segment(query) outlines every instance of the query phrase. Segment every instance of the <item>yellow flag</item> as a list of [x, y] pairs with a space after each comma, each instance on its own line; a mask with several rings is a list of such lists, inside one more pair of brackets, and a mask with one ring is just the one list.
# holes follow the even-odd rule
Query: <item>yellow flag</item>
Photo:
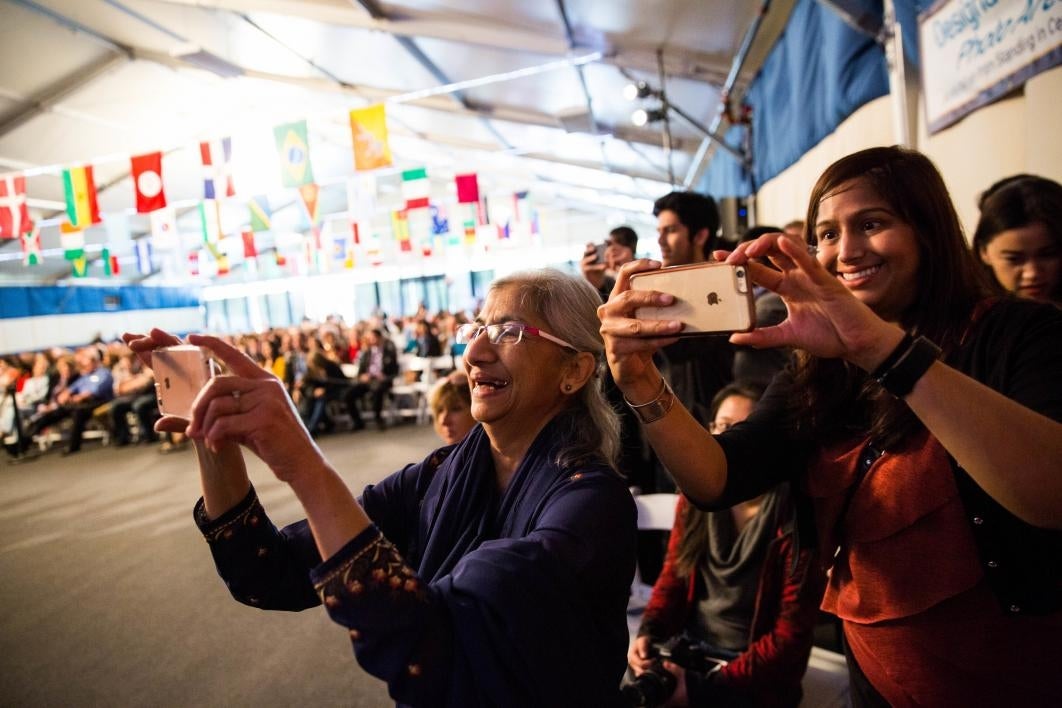
[[355, 167], [356, 170], [368, 170], [392, 165], [392, 156], [388, 141], [385, 108], [384, 104], [378, 104], [362, 109], [350, 110], [350, 121], [352, 133]]

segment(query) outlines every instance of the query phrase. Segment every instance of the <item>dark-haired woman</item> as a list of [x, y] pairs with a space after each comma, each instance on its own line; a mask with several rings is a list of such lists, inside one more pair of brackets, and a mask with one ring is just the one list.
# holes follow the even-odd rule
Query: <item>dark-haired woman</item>
[[974, 251], [1001, 287], [1017, 296], [1062, 305], [1062, 185], [1052, 180], [1031, 175], [1018, 175], [997, 183], [982, 196], [980, 203], [981, 215], [973, 239]]
[[[653, 665], [653, 647], [681, 634], [702, 646], [711, 656], [729, 660], [721, 669], [703, 673], [666, 665], [680, 680], [669, 705], [797, 706], [801, 698], [801, 682], [811, 649], [812, 633], [824, 584], [810, 547], [798, 548], [794, 540], [794, 510], [788, 484], [782, 484], [753, 499], [719, 511], [700, 511], [680, 495], [663, 569], [654, 585], [637, 637], [628, 651], [628, 661], [637, 676]], [[710, 431], [718, 435], [747, 418], [762, 393], [762, 387], [735, 382], [721, 389], [712, 401]]]
[[[627, 399], [651, 414], [644, 418], [646, 435], [690, 499], [705, 508], [724, 507], [755, 497], [777, 481], [794, 480], [813, 504], [819, 549], [832, 566], [823, 607], [842, 618], [857, 705], [1058, 705], [1062, 697], [1057, 641], [1062, 629], [1062, 369], [1062, 311], [1044, 304], [991, 297], [982, 271], [969, 252], [943, 180], [930, 161], [918, 153], [897, 148], [873, 148], [841, 159], [826, 170], [812, 191], [807, 220], [808, 247], [771, 235], [738, 247], [726, 260], [746, 265], [754, 281], [780, 294], [790, 314], [782, 324], [731, 337], [734, 344], [795, 347], [798, 354], [794, 368], [778, 375], [750, 418], [719, 436], [708, 436], [662, 384], [650, 353], [682, 328], [679, 322], [634, 320], [636, 307], [671, 302], [666, 294], [628, 290], [629, 275], [656, 265], [636, 262], [622, 272], [612, 299], [600, 310], [610, 366]], [[766, 255], [780, 270], [770, 270], [752, 260]]]

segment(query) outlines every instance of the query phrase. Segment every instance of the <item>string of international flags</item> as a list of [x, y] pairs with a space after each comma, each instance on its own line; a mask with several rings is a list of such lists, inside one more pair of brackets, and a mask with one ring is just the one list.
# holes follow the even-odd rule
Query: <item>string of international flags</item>
[[[273, 132], [283, 187], [295, 191], [306, 228], [300, 246], [304, 265], [327, 271], [329, 261], [347, 269], [355, 267], [357, 250], [367, 265], [382, 265], [385, 258], [383, 243], [387, 238], [371, 229], [377, 194], [375, 170], [394, 166], [383, 103], [350, 111], [355, 174], [346, 180], [349, 228], [333, 236], [327, 247], [323, 241], [320, 202], [321, 187], [314, 179], [306, 120], [274, 126]], [[459, 229], [451, 228], [444, 206], [431, 203], [431, 184], [425, 167], [400, 171], [403, 208], [390, 211], [390, 236], [399, 253], [430, 255], [447, 247], [472, 246], [488, 237], [508, 239], [513, 229], [530, 234], [538, 233], [537, 215], [527, 207], [527, 192], [514, 193], [506, 222], [492, 227], [476, 173], [455, 175]], [[189, 275], [199, 275], [201, 252], [207, 253], [218, 276], [229, 272], [228, 249], [223, 247], [221, 203], [234, 201], [237, 193], [232, 174], [232, 138], [226, 137], [198, 143], [203, 174], [203, 198], [197, 205], [203, 246], [187, 253]], [[176, 216], [166, 197], [162, 150], [130, 157], [130, 170], [135, 196], [135, 212], [149, 216], [151, 235], [133, 242], [138, 268], [144, 274], [153, 272], [153, 250], [180, 250]], [[83, 231], [102, 222], [92, 164], [83, 164], [62, 169], [66, 220], [60, 223], [60, 245], [74, 277], [86, 277], [89, 265]], [[0, 239], [20, 239], [24, 265], [31, 267], [42, 262], [40, 227], [30, 217], [23, 173], [0, 174]], [[272, 213], [268, 196], [246, 196], [247, 213], [238, 237], [245, 261], [255, 263], [259, 255], [255, 234], [272, 230]], [[104, 277], [121, 272], [114, 242], [129, 239], [109, 236], [99, 256]], [[271, 266], [286, 267], [291, 253], [274, 248]], [[104, 225], [112, 232], [109, 216]]]

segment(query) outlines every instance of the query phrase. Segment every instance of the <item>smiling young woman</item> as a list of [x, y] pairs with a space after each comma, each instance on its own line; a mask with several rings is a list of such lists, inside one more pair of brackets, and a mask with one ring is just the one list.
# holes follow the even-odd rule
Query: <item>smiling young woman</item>
[[[757, 347], [791, 346], [797, 353], [794, 366], [778, 375], [748, 420], [714, 437], [705, 432], [680, 403], [643, 428], [649, 441], [690, 500], [708, 510], [752, 499], [777, 482], [795, 481], [814, 517], [813, 539], [832, 566], [822, 607], [843, 619], [855, 705], [1042, 705], [1062, 702], [1054, 657], [1062, 622], [1062, 478], [1058, 473], [1062, 441], [1062, 311], [1049, 305], [993, 297], [983, 272], [970, 253], [940, 174], [923, 154], [895, 147], [870, 149], [845, 157], [827, 168], [812, 190], [805, 237], [815, 252], [773, 233], [716, 256], [747, 267], [753, 281], [780, 295], [789, 313], [781, 324], [731, 336], [732, 343]], [[622, 269], [612, 299], [599, 310], [610, 368], [628, 400], [644, 403], [657, 395], [661, 380], [651, 355], [681, 329], [681, 322], [634, 320], [637, 307], [668, 304], [665, 294], [628, 289], [631, 274], [660, 266], [643, 260]], [[776, 270], [757, 262], [767, 257]]]

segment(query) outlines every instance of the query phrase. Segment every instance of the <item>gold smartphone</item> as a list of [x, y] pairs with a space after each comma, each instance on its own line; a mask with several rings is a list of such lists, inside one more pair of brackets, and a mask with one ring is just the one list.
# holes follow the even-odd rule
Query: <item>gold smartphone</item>
[[694, 336], [751, 331], [755, 326], [755, 302], [746, 266], [717, 263], [699, 263], [638, 273], [631, 277], [630, 285], [633, 290], [649, 290], [668, 293], [675, 297], [674, 304], [663, 307], [641, 307], [636, 310], [635, 317], [639, 319], [681, 320], [685, 329], [677, 336]]
[[176, 416], [190, 421], [192, 412], [192, 405], [199, 392], [214, 375], [214, 366], [208, 355], [202, 348], [192, 345], [179, 345], [153, 350], [151, 359], [159, 410], [163, 415]]

